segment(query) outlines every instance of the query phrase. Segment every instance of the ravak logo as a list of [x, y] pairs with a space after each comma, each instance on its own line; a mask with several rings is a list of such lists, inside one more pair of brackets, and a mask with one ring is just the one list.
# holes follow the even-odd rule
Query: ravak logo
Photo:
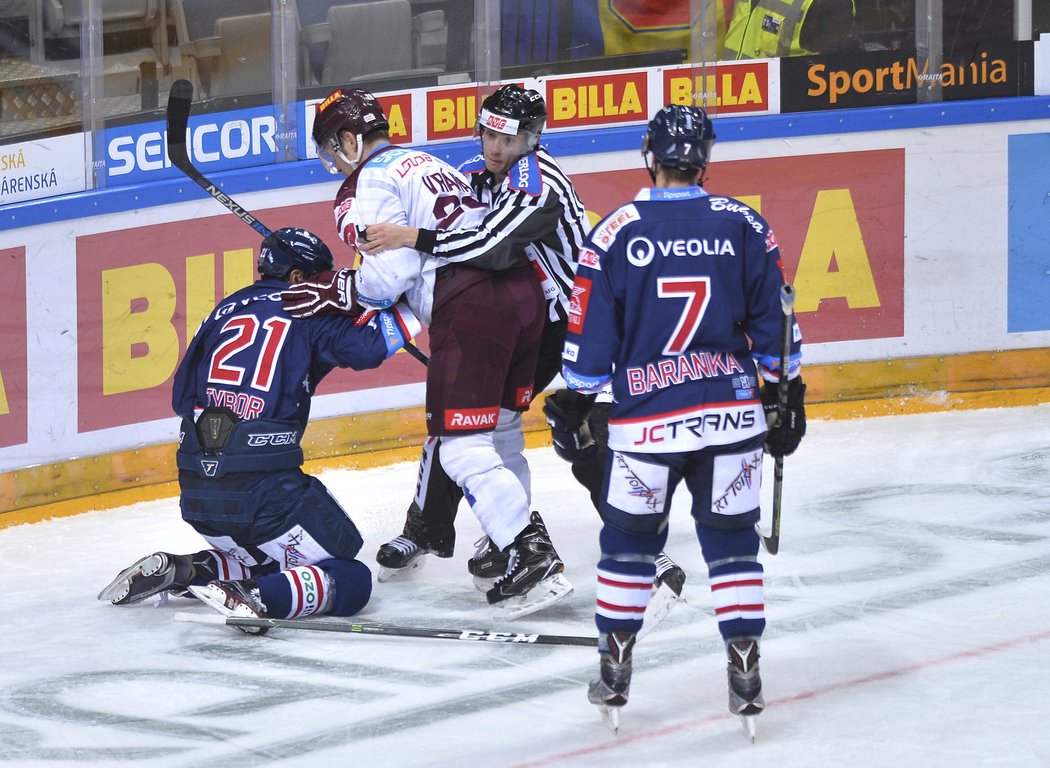
[[484, 408], [480, 409], [467, 409], [449, 410], [445, 412], [445, 428], [452, 430], [472, 430], [481, 429], [490, 430], [495, 428], [498, 414], [498, 408]]

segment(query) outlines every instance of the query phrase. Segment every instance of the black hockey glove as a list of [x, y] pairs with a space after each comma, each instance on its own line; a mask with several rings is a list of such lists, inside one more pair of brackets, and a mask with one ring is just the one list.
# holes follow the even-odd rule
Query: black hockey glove
[[356, 293], [354, 287], [354, 270], [347, 268], [334, 271], [321, 272], [302, 282], [293, 284], [281, 293], [284, 310], [294, 317], [305, 318], [323, 315], [339, 314], [355, 317], [363, 313], [363, 307], [356, 302]]
[[787, 401], [783, 419], [779, 419], [778, 404], [778, 384], [767, 382], [762, 386], [760, 394], [769, 427], [765, 440], [765, 450], [776, 459], [792, 454], [798, 447], [806, 431], [806, 416], [804, 402], [806, 387], [799, 376], [788, 382]]
[[577, 460], [594, 443], [586, 427], [586, 423], [595, 395], [583, 395], [573, 390], [564, 389], [546, 397], [543, 411], [551, 431], [555, 451], [559, 457], [570, 462]]

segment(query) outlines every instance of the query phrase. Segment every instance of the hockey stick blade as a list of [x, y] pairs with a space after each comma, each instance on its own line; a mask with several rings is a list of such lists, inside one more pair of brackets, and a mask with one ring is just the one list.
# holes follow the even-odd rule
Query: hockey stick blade
[[192, 167], [188, 157], [186, 142], [186, 133], [192, 101], [193, 87], [189, 80], [179, 79], [173, 83], [169, 92], [167, 108], [167, 145], [169, 158], [176, 167], [186, 173], [186, 167]]
[[337, 617], [327, 617], [315, 619], [277, 619], [273, 618], [217, 617], [187, 613], [175, 614], [175, 621], [198, 623], [223, 623], [227, 626], [289, 629], [371, 635], [511, 644], [516, 645], [552, 645], [597, 647], [597, 637], [552, 635], [532, 633], [469, 629], [440, 629], [402, 626], [379, 623], [361, 623]]

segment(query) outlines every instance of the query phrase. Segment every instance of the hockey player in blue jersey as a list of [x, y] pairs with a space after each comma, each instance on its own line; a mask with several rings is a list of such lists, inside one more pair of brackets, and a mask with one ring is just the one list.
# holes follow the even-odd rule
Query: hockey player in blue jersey
[[[715, 612], [728, 655], [729, 708], [751, 729], [764, 706], [758, 667], [759, 641], [764, 629], [763, 570], [758, 558], [759, 494], [764, 446], [774, 456], [792, 454], [805, 432], [804, 385], [800, 377], [800, 333], [794, 325], [788, 372], [779, 371], [784, 318], [779, 298], [784, 279], [777, 242], [768, 224], [755, 210], [730, 198], [709, 195], [701, 186], [715, 136], [711, 121], [702, 109], [671, 104], [660, 110], [648, 125], [642, 152], [653, 183], [594, 227], [579, 257], [562, 374], [570, 387], [587, 394], [612, 384], [606, 471], [601, 500], [600, 560], [597, 568], [596, 623], [599, 634], [600, 671], [587, 693], [613, 727], [628, 698], [633, 652], [655, 573], [654, 559], [664, 546], [673, 491], [683, 479], [692, 497], [691, 512], [708, 571]], [[783, 374], [790, 380], [786, 417], [767, 429], [767, 413], [776, 413], [776, 383]]]
[[315, 235], [303, 229], [283, 228], [263, 241], [258, 262], [259, 280], [223, 299], [205, 319], [190, 344], [174, 378], [172, 405], [182, 422], [178, 456], [181, 515], [211, 546], [190, 556], [156, 552], [125, 568], [98, 596], [117, 605], [132, 604], [161, 593], [191, 593], [225, 616], [295, 618], [318, 614], [354, 615], [366, 605], [371, 595], [371, 572], [357, 557], [363, 540], [353, 521], [320, 481], [304, 473], [301, 442], [318, 382], [335, 368], [372, 369], [399, 349], [421, 328], [413, 314], [401, 304], [373, 315], [366, 323], [335, 315], [305, 322], [284, 312], [280, 293], [287, 285], [333, 268], [333, 257], [327, 246]]

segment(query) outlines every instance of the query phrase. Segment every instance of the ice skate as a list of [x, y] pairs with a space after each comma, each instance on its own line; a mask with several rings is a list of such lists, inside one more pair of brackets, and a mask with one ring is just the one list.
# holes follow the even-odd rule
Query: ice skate
[[[499, 550], [491, 541], [488, 536], [484, 536], [475, 542], [475, 552], [468, 562], [468, 570], [474, 578], [475, 587], [481, 591], [486, 592], [493, 587], [495, 583], [506, 572], [509, 558], [507, 554]], [[532, 511], [529, 521], [538, 528], [543, 534], [548, 535], [546, 527], [538, 511]]]
[[507, 569], [504, 574], [486, 594], [488, 602], [496, 607], [495, 612], [496, 618], [512, 619], [533, 613], [567, 598], [573, 591], [572, 585], [563, 575], [564, 565], [545, 532], [531, 523], [516, 538], [510, 549]]
[[377, 576], [377, 581], [383, 583], [408, 574], [420, 568], [425, 564], [426, 556], [429, 552], [404, 535], [400, 535], [380, 547], [376, 557], [376, 561], [380, 567]]
[[[258, 587], [254, 579], [240, 581], [213, 580], [206, 586], [190, 586], [189, 591], [206, 605], [226, 617], [251, 618], [268, 618], [266, 608], [261, 599]], [[237, 629], [249, 634], [265, 634], [269, 629], [265, 627], [250, 627], [238, 626]]]
[[620, 709], [627, 703], [632, 671], [632, 652], [637, 637], [635, 633], [627, 632], [612, 632], [599, 638], [599, 648], [609, 648], [600, 652], [599, 676], [590, 682], [588, 689], [588, 700], [601, 708], [603, 722], [614, 732], [618, 731]]
[[124, 605], [136, 603], [158, 594], [170, 591], [180, 592], [186, 590], [196, 573], [191, 555], [173, 555], [162, 551], [142, 558], [132, 565], [119, 573], [115, 579], [98, 594], [98, 600], [108, 601], [115, 605]]
[[492, 588], [496, 581], [503, 576], [507, 569], [509, 558], [507, 554], [497, 548], [486, 534], [475, 542], [475, 554], [467, 561], [467, 567], [472, 576], [475, 587], [479, 590], [485, 592]]
[[757, 638], [743, 638], [727, 643], [728, 665], [729, 710], [733, 713], [741, 716], [743, 726], [750, 739], [755, 741], [757, 718], [764, 708], [759, 670], [759, 644]]
[[661, 553], [656, 558], [656, 573], [653, 584], [653, 592], [643, 617], [643, 626], [638, 635], [644, 636], [654, 629], [669, 613], [681, 595], [686, 578], [685, 571], [665, 554]]

